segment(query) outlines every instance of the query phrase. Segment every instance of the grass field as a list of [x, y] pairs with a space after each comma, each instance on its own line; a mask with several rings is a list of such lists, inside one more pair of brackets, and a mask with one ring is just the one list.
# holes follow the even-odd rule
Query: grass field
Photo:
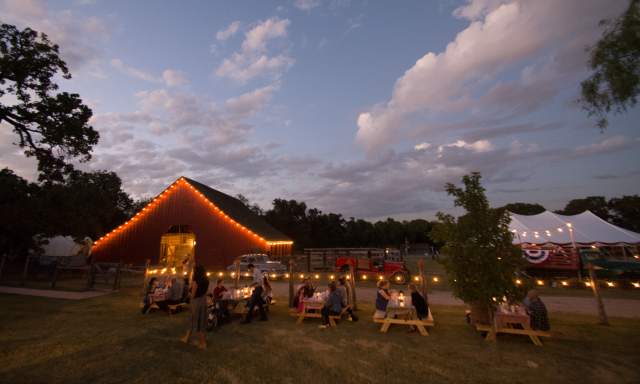
[[209, 334], [209, 348], [204, 352], [178, 341], [188, 323], [188, 312], [169, 317], [159, 312], [144, 316], [139, 313], [139, 288], [127, 288], [119, 293], [83, 301], [65, 301], [0, 294], [0, 383], [117, 383], [124, 382], [175, 383], [194, 382], [239, 383], [265, 382], [290, 383], [339, 383], [343, 382], [430, 383], [450, 382], [465, 383], [544, 383], [548, 382], [627, 383], [640, 381], [640, 356], [636, 351], [640, 337], [640, 319], [612, 319], [612, 327], [597, 326], [593, 317], [562, 315], [551, 315], [553, 330], [560, 334], [537, 348], [524, 336], [500, 336], [497, 344], [487, 343], [463, 321], [462, 307], [433, 307], [436, 324], [428, 338], [409, 333], [403, 328], [392, 328], [388, 334], [381, 334], [369, 318], [371, 305], [361, 305], [361, 322], [343, 322], [336, 329], [318, 330], [319, 321], [310, 321], [298, 327], [281, 302], [273, 307], [269, 321], [242, 326], [237, 321]]

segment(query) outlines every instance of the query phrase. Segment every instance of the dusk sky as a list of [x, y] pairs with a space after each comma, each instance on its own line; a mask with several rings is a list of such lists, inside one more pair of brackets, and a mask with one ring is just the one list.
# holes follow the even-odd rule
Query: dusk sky
[[[619, 15], [629, 3], [625, 0], [503, 0], [378, 1], [342, 0], [249, 1], [118, 1], [96, 0], [54, 1], [0, 0], [0, 21], [44, 32], [61, 47], [61, 54], [69, 65], [74, 79], [61, 82], [62, 89], [77, 92], [93, 110], [92, 126], [102, 135], [85, 170], [112, 169], [123, 179], [125, 191], [137, 198], [154, 196], [179, 176], [187, 176], [234, 196], [240, 192], [267, 209], [274, 198], [297, 199], [324, 211], [362, 218], [433, 218], [435, 211], [452, 211], [453, 201], [443, 191], [445, 182], [459, 182], [462, 175], [480, 170], [493, 206], [517, 201], [542, 203], [549, 209], [561, 209], [569, 199], [592, 195], [617, 196], [640, 193], [640, 109], [610, 119], [610, 127], [602, 134], [577, 103], [580, 81], [588, 77], [586, 48], [602, 36], [598, 21]], [[0, 167], [10, 167], [22, 176], [35, 181], [35, 162], [24, 157], [9, 126], [0, 128]]]

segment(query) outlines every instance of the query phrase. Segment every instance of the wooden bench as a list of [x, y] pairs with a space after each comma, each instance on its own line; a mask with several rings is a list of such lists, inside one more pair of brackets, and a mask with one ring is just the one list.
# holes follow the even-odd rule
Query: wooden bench
[[[302, 324], [305, 318], [322, 318], [321, 311], [325, 303], [319, 302], [314, 302], [310, 303], [306, 302], [304, 306], [303, 312], [298, 312], [294, 309], [289, 310], [289, 314], [297, 318], [296, 324]], [[337, 315], [329, 315], [329, 322], [330, 326], [334, 327], [337, 325], [336, 320], [341, 320], [348, 312], [353, 306], [349, 305], [344, 307], [341, 312]]]
[[497, 328], [494, 329], [491, 325], [487, 324], [475, 324], [476, 330], [480, 331], [487, 332], [485, 340], [490, 341], [496, 341], [496, 334], [501, 333], [508, 334], [527, 335], [535, 345], [539, 346], [543, 345], [539, 337], [551, 337], [551, 332], [529, 329], [521, 329], [505, 327]]
[[420, 334], [423, 336], [427, 336], [429, 335], [426, 327], [431, 327], [435, 326], [434, 320], [432, 316], [431, 310], [429, 309], [428, 317], [426, 319], [406, 318], [407, 319], [387, 317], [383, 318], [373, 318], [374, 323], [382, 324], [380, 331], [383, 333], [387, 333], [391, 325], [394, 324], [398, 325], [415, 326]]

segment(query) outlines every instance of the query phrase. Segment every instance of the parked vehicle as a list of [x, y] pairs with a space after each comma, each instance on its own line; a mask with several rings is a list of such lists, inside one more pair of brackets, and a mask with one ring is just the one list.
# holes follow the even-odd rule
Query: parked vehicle
[[350, 265], [356, 274], [360, 275], [369, 273], [371, 274], [382, 275], [387, 279], [395, 283], [403, 284], [409, 281], [411, 275], [399, 250], [391, 248], [310, 248], [305, 250], [309, 270], [320, 271], [318, 270], [329, 271], [346, 272]]
[[633, 279], [640, 278], [640, 263], [634, 259], [628, 260], [620, 260], [607, 257], [607, 254], [600, 249], [594, 248], [584, 248], [579, 250], [583, 272], [583, 276], [588, 276], [587, 265], [589, 262], [593, 264], [594, 270], [596, 274], [597, 278], [618, 280]]
[[[253, 264], [256, 268], [263, 272], [270, 274], [275, 274], [279, 276], [285, 274], [287, 269], [285, 265], [278, 261], [274, 261], [270, 260], [268, 255], [264, 254], [246, 254], [239, 257], [240, 263], [240, 271], [242, 272], [246, 271], [249, 264]], [[235, 271], [235, 264], [232, 264], [227, 267], [227, 270], [231, 271]]]

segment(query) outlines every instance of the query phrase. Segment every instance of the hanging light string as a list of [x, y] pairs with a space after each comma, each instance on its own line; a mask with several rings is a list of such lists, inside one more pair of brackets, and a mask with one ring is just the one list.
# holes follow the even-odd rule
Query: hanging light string
[[269, 241], [259, 235], [232, 218], [228, 215], [212, 202], [201, 192], [194, 187], [183, 177], [181, 177], [164, 190], [135, 215], [124, 223], [98, 239], [93, 244], [94, 249], [111, 240], [119, 235], [126, 229], [145, 217], [154, 212], [158, 205], [179, 189], [176, 187], [183, 187], [190, 191], [206, 205], [210, 207], [211, 211], [215, 213], [225, 221], [238, 229], [249, 237], [264, 243], [269, 246], [282, 245], [292, 245], [294, 241]]
[[[512, 229], [511, 232], [518, 236], [522, 241], [522, 238], [527, 238], [531, 235], [534, 239], [538, 239], [544, 235], [547, 237], [551, 237], [555, 232], [560, 233], [564, 233], [564, 230], [562, 226], [551, 229], [544, 229], [532, 231], [533, 230], [524, 231], [520, 232], [516, 229]], [[574, 231], [572, 223], [565, 223], [566, 228], [571, 235]]]
[[[274, 273], [264, 272], [271, 281], [287, 281], [292, 278], [296, 280], [310, 279], [316, 281], [335, 281], [341, 274], [333, 272], [319, 272], [295, 273], [292, 275], [289, 273]], [[416, 275], [411, 277], [404, 282], [402, 276], [388, 276], [383, 274], [371, 273], [358, 273], [356, 278], [361, 282], [387, 280], [396, 283], [421, 282], [421, 277]], [[579, 282], [567, 280], [554, 280], [555, 284], [540, 278], [537, 278], [531, 281], [536, 286], [541, 287], [564, 288], [580, 286], [591, 287], [593, 283], [590, 281]], [[187, 272], [178, 272], [176, 268], [159, 267], [150, 267], [146, 269], [145, 274], [147, 277], [154, 276], [158, 277], [165, 276], [177, 276], [181, 274], [186, 276]], [[236, 278], [236, 272], [232, 271], [210, 271], [205, 274], [209, 277], [225, 278], [223, 277]], [[442, 284], [444, 276], [437, 274], [429, 274], [429, 276], [425, 276], [430, 284], [437, 285]], [[625, 284], [613, 281], [603, 281], [603, 286], [610, 288], [620, 287]], [[522, 279], [518, 278], [513, 281], [518, 286], [522, 286], [526, 282]], [[247, 272], [240, 272], [240, 279], [253, 277]], [[635, 282], [630, 282], [631, 287], [636, 288], [640, 288], [640, 281]], [[351, 279], [351, 275], [346, 275], [346, 279]]]

